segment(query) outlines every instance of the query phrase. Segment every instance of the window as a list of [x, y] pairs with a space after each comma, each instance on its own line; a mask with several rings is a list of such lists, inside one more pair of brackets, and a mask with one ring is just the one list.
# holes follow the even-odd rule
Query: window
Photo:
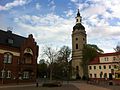
[[101, 69], [101, 66], [99, 66], [99, 69]]
[[12, 54], [8, 53], [5, 53], [4, 56], [4, 61], [2, 62], [7, 63], [9, 63], [7, 64], [12, 63]]
[[94, 74], [95, 79], [96, 78], [96, 74]]
[[89, 67], [90, 71], [92, 68], [90, 65]]
[[78, 39], [79, 38], [76, 38], [76, 42]]
[[108, 61], [108, 57], [104, 58], [106, 60], [104, 61]]
[[13, 39], [9, 38], [8, 40], [8, 44], [13, 44]]
[[23, 78], [25, 79], [29, 79], [29, 72], [28, 71], [24, 71], [23, 74]]
[[76, 44], [76, 49], [78, 49], [78, 44]]
[[104, 66], [103, 66], [105, 70], [106, 68], [105, 64]]
[[78, 19], [76, 19], [76, 22], [78, 22]]
[[11, 71], [8, 70], [7, 73], [7, 78], [11, 78]]
[[25, 53], [23, 59], [23, 63], [26, 64], [32, 64], [32, 62], [33, 58], [31, 54]]
[[83, 41], [85, 41], [85, 38], [83, 38]]
[[107, 78], [107, 73], [104, 73], [104, 78]]
[[90, 74], [90, 78], [92, 78], [92, 74]]
[[109, 65], [109, 69], [111, 69], [111, 65]]
[[117, 67], [117, 65], [114, 65], [115, 70]]
[[118, 78], [120, 78], [120, 74], [118, 74]]
[[113, 57], [113, 61], [117, 60], [116, 59], [116, 57]]
[[76, 66], [76, 70], [78, 71], [79, 70], [79, 66]]
[[94, 66], [94, 69], [96, 69], [96, 66]]

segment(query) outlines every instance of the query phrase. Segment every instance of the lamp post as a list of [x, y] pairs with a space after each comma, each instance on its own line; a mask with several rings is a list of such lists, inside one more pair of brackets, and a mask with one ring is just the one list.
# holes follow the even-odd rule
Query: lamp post
[[5, 72], [5, 61], [3, 61], [3, 65], [2, 76], [2, 84], [4, 84]]
[[5, 74], [5, 70], [3, 68], [2, 73], [2, 84], [4, 84], [4, 79], [5, 75], [3, 74]]
[[68, 61], [67, 72], [67, 82], [69, 85], [69, 63]]

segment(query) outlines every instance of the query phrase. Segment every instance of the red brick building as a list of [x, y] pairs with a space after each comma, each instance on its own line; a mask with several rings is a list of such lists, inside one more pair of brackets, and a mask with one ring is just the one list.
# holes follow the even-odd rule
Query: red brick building
[[32, 34], [31, 34], [27, 37], [23, 37], [12, 33], [12, 31], [4, 31], [0, 30], [0, 84], [13, 83], [31, 82], [32, 82], [36, 80], [37, 61], [38, 53], [38, 46], [34, 39]]

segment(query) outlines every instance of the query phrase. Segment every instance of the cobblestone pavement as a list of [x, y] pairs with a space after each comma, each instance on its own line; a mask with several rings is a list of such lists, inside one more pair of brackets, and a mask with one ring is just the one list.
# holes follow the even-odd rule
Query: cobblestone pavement
[[120, 90], [120, 86], [117, 86], [113, 85], [113, 86], [102, 84], [103, 85], [93, 84], [95, 85], [91, 84], [87, 84], [86, 82], [80, 81], [75, 82], [77, 81], [73, 82], [68, 82], [70, 83], [64, 82], [63, 85], [60, 87], [42, 87], [39, 83], [39, 87], [36, 87], [36, 84], [30, 84], [22, 85], [24, 84], [20, 85], [5, 85], [1, 86], [0, 84], [0, 90], [10, 90], [8, 89], [15, 90]]
[[10, 90], [8, 89], [15, 90], [80, 90], [78, 88], [71, 84], [65, 84], [60, 87], [41, 87], [43, 86], [36, 87], [35, 83], [34, 85], [22, 85], [8, 86], [0, 86], [0, 90]]
[[101, 83], [103, 84], [95, 84], [95, 86], [97, 86], [107, 88], [111, 90], [120, 90], [120, 85], [109, 85], [105, 83]]
[[80, 89], [78, 90], [120, 90], [120, 86], [114, 85], [109, 85], [104, 83], [100, 84], [87, 84], [86, 82], [82, 82], [80, 81], [78, 82], [73, 82], [72, 84], [78, 88]]
[[101, 87], [97, 86], [84, 83], [71, 83], [78, 88], [80, 89], [78, 90], [110, 90], [110, 89], [103, 87]]

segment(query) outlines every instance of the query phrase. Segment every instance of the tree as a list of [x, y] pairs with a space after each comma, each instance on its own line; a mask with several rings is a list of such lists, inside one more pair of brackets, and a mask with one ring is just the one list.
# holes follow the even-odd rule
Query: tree
[[120, 45], [117, 45], [116, 48], [113, 49], [117, 52], [120, 52]]
[[105, 52], [96, 45], [92, 44], [88, 44], [85, 46], [90, 47], [94, 49], [99, 53], [103, 53]]
[[58, 66], [57, 64], [57, 66], [59, 70], [59, 73], [57, 69], [56, 71], [57, 73], [55, 74], [60, 75], [61, 72], [62, 75], [61, 76], [68, 78], [69, 78], [70, 67], [70, 63], [69, 62], [71, 58], [70, 56], [71, 54], [71, 49], [67, 46], [63, 46], [63, 48], [62, 46], [58, 52], [57, 61]]
[[39, 74], [37, 74], [39, 78], [44, 78], [44, 76], [47, 76], [47, 64], [46, 64], [44, 59], [42, 59], [38, 62], [41, 62], [38, 64], [37, 73]]
[[53, 68], [53, 63], [55, 62], [57, 55], [58, 52], [56, 52], [58, 51], [53, 48], [49, 46], [45, 46], [44, 48], [43, 46], [43, 55], [45, 55], [49, 62], [50, 72], [50, 80], [52, 80]]
[[88, 77], [88, 66], [89, 62], [95, 58], [98, 54], [103, 53], [103, 49], [102, 51], [97, 45], [90, 44], [89, 44], [85, 45], [85, 46], [83, 50], [83, 58], [82, 65], [83, 69], [84, 77]]
[[[69, 64], [71, 52], [71, 49], [67, 46], [62, 46], [59, 50], [52, 48], [54, 47], [49, 46], [45, 46], [43, 49], [43, 56], [44, 54], [46, 61], [47, 59], [48, 65], [48, 69], [50, 80], [52, 80], [54, 78], [59, 79], [63, 79], [63, 77], [67, 77], [68, 73], [70, 69], [69, 68], [70, 64]], [[42, 62], [44, 61], [39, 61]]]
[[116, 48], [113, 49], [116, 51], [116, 56], [117, 54], [116, 58], [117, 64], [117, 68], [116, 72], [117, 70], [116, 77], [119, 78], [120, 78], [120, 45], [119, 43], [116, 47]]
[[68, 46], [65, 46], [61, 47], [61, 48], [58, 53], [58, 58], [60, 59], [57, 59], [61, 61], [68, 62], [70, 59], [71, 50]]

